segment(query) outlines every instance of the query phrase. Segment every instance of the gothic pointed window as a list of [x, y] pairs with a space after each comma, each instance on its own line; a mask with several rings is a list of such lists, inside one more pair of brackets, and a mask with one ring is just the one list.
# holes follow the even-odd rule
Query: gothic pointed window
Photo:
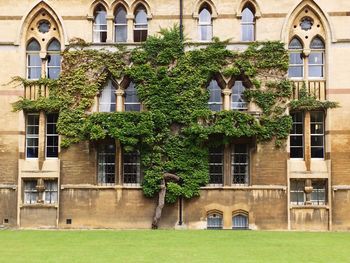
[[107, 15], [106, 10], [102, 5], [98, 5], [95, 10], [94, 13], [93, 35], [93, 42], [98, 43], [106, 42], [107, 38]]
[[60, 53], [61, 47], [59, 42], [55, 39], [54, 39], [49, 43], [47, 51], [47, 69], [46, 74], [47, 72], [47, 78], [52, 79], [56, 79], [59, 77], [61, 66], [61, 57]]
[[303, 56], [303, 46], [299, 39], [298, 38], [294, 38], [290, 41], [289, 46], [289, 63], [288, 76], [291, 78], [302, 78], [304, 74], [304, 68], [303, 63], [304, 65]]
[[211, 9], [208, 5], [204, 4], [201, 8], [199, 14], [199, 19], [198, 23], [199, 29], [199, 39], [202, 41], [211, 41], [212, 37], [213, 37], [212, 30], [212, 18]]
[[125, 91], [125, 96], [124, 103], [125, 111], [140, 111], [141, 109], [141, 105], [138, 98], [137, 91], [137, 90], [134, 83], [132, 82], [131, 81], [128, 87]]
[[30, 79], [39, 79], [41, 76], [42, 61], [40, 57], [40, 52], [41, 48], [39, 42], [34, 39], [33, 39], [28, 43], [26, 51], [27, 55], [27, 78]]
[[108, 80], [106, 85], [102, 91], [100, 96], [99, 99], [99, 111], [102, 112], [114, 112], [116, 109], [116, 103], [115, 88], [111, 80]]
[[216, 80], [212, 80], [209, 84], [208, 88], [209, 94], [210, 95], [208, 104], [209, 108], [213, 111], [218, 111], [222, 110], [222, 91], [217, 81]]
[[116, 10], [115, 15], [114, 21], [115, 31], [115, 42], [126, 42], [127, 40], [127, 16], [126, 18], [127, 13], [125, 8], [121, 5], [119, 5]]
[[324, 43], [322, 39], [318, 37], [315, 37], [312, 41], [310, 45], [311, 52], [308, 58], [308, 67], [309, 77], [312, 78], [323, 78], [324, 76], [324, 59], [325, 47]]
[[241, 40], [249, 42], [250, 41], [254, 41], [255, 39], [255, 12], [253, 7], [248, 4], [248, 5], [245, 6], [242, 11], [241, 30]]
[[148, 32], [148, 24], [147, 13], [146, 8], [142, 5], [138, 5], [135, 12], [134, 27], [134, 42], [142, 42], [146, 41]]
[[244, 92], [246, 88], [243, 83], [242, 81], [235, 81], [235, 82], [231, 89], [232, 93], [231, 104], [231, 109], [238, 110], [246, 110], [248, 105], [244, 97]]

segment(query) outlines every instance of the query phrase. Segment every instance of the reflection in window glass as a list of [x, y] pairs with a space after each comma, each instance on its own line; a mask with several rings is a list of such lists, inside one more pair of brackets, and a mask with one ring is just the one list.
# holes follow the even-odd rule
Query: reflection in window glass
[[123, 152], [123, 176], [124, 184], [128, 184], [137, 185], [141, 183], [140, 159], [140, 155], [139, 151], [135, 151], [131, 152]]
[[292, 78], [302, 78], [303, 76], [303, 69], [304, 71], [303, 62], [304, 64], [303, 59], [302, 51], [303, 47], [301, 43], [297, 38], [293, 38], [290, 43], [289, 46], [289, 63], [288, 76]]
[[212, 213], [207, 216], [207, 229], [222, 229], [223, 225], [222, 215], [218, 213]]
[[58, 114], [52, 113], [51, 114], [47, 114], [46, 121], [46, 157], [51, 158], [57, 158], [58, 156], [58, 152], [59, 136], [57, 132], [57, 126]]
[[290, 114], [292, 118], [292, 129], [290, 133], [290, 158], [303, 158], [303, 154], [304, 150], [303, 145], [303, 135], [304, 131], [303, 114], [302, 112], [295, 112]]
[[28, 43], [27, 48], [27, 78], [30, 79], [39, 79], [41, 76], [41, 71], [42, 61], [40, 57], [40, 52], [41, 48], [39, 43], [35, 40], [33, 39]]
[[210, 96], [208, 104], [209, 108], [213, 111], [221, 111], [222, 109], [222, 93], [221, 89], [216, 80], [212, 80], [209, 84], [208, 88]]
[[98, 145], [98, 184], [103, 185], [113, 185], [115, 182], [115, 158], [116, 154], [115, 149], [115, 144], [113, 140], [110, 140], [103, 142]]
[[223, 155], [224, 157], [223, 151], [223, 147], [219, 147], [215, 148], [210, 148], [209, 151], [209, 184], [222, 185], [223, 183]]
[[104, 89], [103, 89], [99, 98], [99, 111], [102, 112], [114, 112], [116, 109], [116, 103], [115, 88], [110, 79], [109, 79]]
[[148, 32], [148, 25], [147, 14], [146, 10], [144, 6], [140, 5], [136, 10], [135, 14], [134, 27], [134, 42], [141, 42], [146, 41]]
[[49, 44], [48, 49], [47, 69], [47, 77], [51, 79], [56, 79], [59, 77], [60, 73], [61, 66], [60, 43], [56, 40], [55, 39]]
[[116, 11], [114, 22], [115, 28], [115, 42], [126, 42], [127, 40], [127, 20], [126, 16], [127, 14], [125, 9], [123, 6], [119, 6]]
[[245, 86], [244, 86], [242, 81], [235, 81], [234, 85], [231, 90], [232, 90], [232, 95], [231, 93], [232, 101], [231, 108], [237, 110], [246, 110], [248, 105], [244, 97]]
[[29, 113], [28, 115], [27, 113], [26, 128], [26, 157], [29, 158], [38, 158], [39, 134], [39, 114], [35, 113]]
[[242, 214], [239, 214], [232, 217], [232, 228], [235, 229], [239, 230], [248, 229], [249, 227], [248, 218], [247, 216]]
[[323, 112], [312, 112], [310, 113], [311, 121], [310, 119], [311, 137], [311, 158], [324, 158], [324, 116]]
[[93, 42], [97, 43], [106, 42], [107, 36], [107, 20], [106, 18], [107, 14], [105, 8], [101, 5], [99, 5], [95, 10], [94, 15], [93, 34]]
[[206, 6], [204, 6], [199, 13], [199, 32], [200, 40], [203, 41], [210, 41], [212, 38], [212, 20], [211, 15], [210, 8]]
[[131, 81], [128, 87], [125, 91], [125, 98], [124, 103], [125, 111], [140, 111], [141, 109], [141, 105], [139, 101], [137, 93], [137, 89], [135, 88], [135, 84], [132, 82]]

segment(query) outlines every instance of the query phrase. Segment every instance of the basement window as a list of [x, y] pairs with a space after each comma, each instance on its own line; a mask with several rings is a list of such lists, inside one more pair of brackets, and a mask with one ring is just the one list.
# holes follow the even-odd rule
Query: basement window
[[249, 228], [248, 217], [247, 215], [243, 214], [237, 214], [232, 217], [232, 229], [237, 230], [245, 230]]
[[223, 218], [222, 213], [218, 212], [212, 212], [208, 214], [207, 219], [207, 229], [222, 229], [223, 227]]

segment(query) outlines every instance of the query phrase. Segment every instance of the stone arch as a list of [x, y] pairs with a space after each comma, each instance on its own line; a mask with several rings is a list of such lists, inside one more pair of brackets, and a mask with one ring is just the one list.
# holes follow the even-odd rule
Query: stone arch
[[124, 7], [128, 15], [132, 13], [129, 5], [126, 1], [122, 0], [117, 0], [115, 1], [111, 4], [111, 8], [113, 16], [114, 16], [116, 11], [117, 7], [122, 6]]
[[137, 1], [136, 1], [132, 4], [130, 9], [133, 16], [134, 16], [136, 9], [139, 5], [143, 5], [146, 9], [147, 13], [147, 18], [150, 19], [152, 18], [151, 7], [149, 3], [147, 2], [149, 1], [143, 0], [139, 0]]
[[[323, 33], [319, 34], [323, 36], [321, 37], [328, 42], [336, 42], [333, 27], [330, 21], [328, 14], [322, 10], [318, 4], [313, 0], [302, 0], [295, 6], [293, 8], [286, 18], [281, 32], [281, 39], [283, 42], [288, 44], [292, 36], [293, 35], [298, 33], [293, 32], [295, 22], [303, 16], [303, 11], [309, 10], [308, 15], [318, 20], [322, 24]], [[304, 47], [308, 45], [308, 43], [305, 43], [303, 38]], [[308, 42], [314, 37], [310, 37]]]
[[30, 32], [36, 29], [31, 30], [31, 26], [34, 26], [37, 21], [40, 20], [40, 13], [45, 13], [45, 19], [49, 20], [50, 23], [52, 23], [52, 28], [56, 28], [53, 33], [45, 42], [49, 40], [54, 36], [58, 39], [61, 44], [61, 48], [64, 49], [64, 45], [68, 45], [68, 38], [65, 32], [66, 32], [63, 24], [63, 20], [45, 0], [39, 0], [34, 6], [30, 8], [26, 15], [22, 18], [21, 22], [17, 36], [17, 40], [15, 42], [16, 45], [20, 45], [22, 43], [26, 43], [28, 39], [35, 36], [35, 32]]
[[199, 15], [200, 8], [205, 4], [207, 4], [211, 9], [211, 15], [212, 19], [213, 19], [217, 18], [218, 14], [215, 4], [210, 0], [199, 0], [194, 4], [193, 9], [193, 18], [194, 18], [198, 19]]
[[254, 12], [255, 18], [257, 18], [261, 17], [261, 12], [260, 5], [257, 0], [244, 0], [240, 2], [240, 3], [237, 7], [236, 13], [238, 18], [241, 18], [242, 16], [242, 12], [245, 6], [249, 6], [249, 5], [253, 7], [254, 8]]
[[102, 5], [106, 10], [107, 15], [109, 15], [110, 9], [110, 8], [107, 2], [103, 0], [95, 0], [95, 2], [94, 0], [90, 6], [89, 11], [89, 15], [87, 15], [91, 18], [95, 17], [94, 16], [94, 12], [97, 6]]

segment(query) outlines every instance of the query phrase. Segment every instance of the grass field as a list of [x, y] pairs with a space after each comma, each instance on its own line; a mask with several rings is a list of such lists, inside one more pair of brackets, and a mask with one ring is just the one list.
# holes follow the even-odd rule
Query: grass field
[[47, 263], [56, 262], [67, 263], [82, 262], [86, 263], [109, 262], [225, 262], [323, 262], [329, 263], [338, 262], [350, 262], [350, 233], [343, 233], [285, 232], [235, 231], [174, 231], [170, 230], [148, 231], [131, 230], [127, 231], [92, 230], [78, 231], [26, 231], [4, 230], [0, 232], [0, 262], [16, 263], [14, 262], [38, 263], [43, 262]]

